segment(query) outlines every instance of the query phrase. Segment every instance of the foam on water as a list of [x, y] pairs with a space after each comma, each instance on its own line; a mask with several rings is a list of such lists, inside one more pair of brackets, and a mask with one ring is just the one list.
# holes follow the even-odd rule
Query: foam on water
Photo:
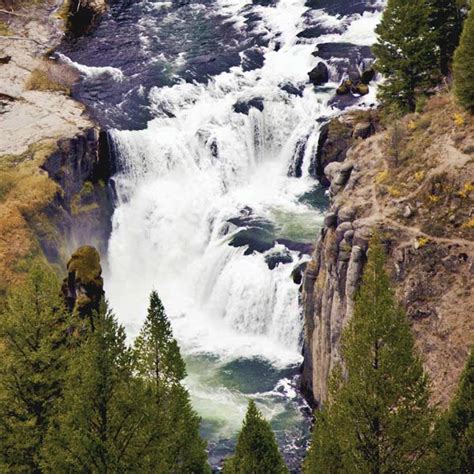
[[[303, 28], [304, 0], [281, 0], [273, 6], [253, 5], [243, 0], [219, 0], [220, 14], [228, 16], [237, 29], [244, 21], [244, 12], [251, 8], [261, 17], [259, 28], [271, 35], [262, 67], [249, 71], [234, 67], [204, 83], [182, 83], [150, 90], [149, 101], [154, 118], [143, 131], [112, 131], [111, 136], [118, 160], [119, 173], [114, 177], [118, 200], [109, 247], [106, 290], [113, 307], [131, 338], [137, 334], [145, 316], [149, 292], [153, 287], [158, 291], [168, 312], [176, 335], [188, 361], [189, 375], [187, 381], [196, 407], [205, 420], [212, 420], [218, 427], [216, 437], [229, 437], [238, 429], [249, 396], [257, 397], [267, 417], [278, 419], [296, 393], [286, 377], [270, 390], [250, 395], [217, 381], [222, 366], [234, 360], [262, 358], [279, 370], [300, 362], [302, 321], [298, 303], [298, 286], [293, 283], [291, 274], [296, 265], [309, 258], [290, 251], [293, 263], [281, 263], [272, 271], [264, 260], [267, 254], [283, 250], [281, 245], [265, 252], [245, 255], [247, 247], [234, 247], [227, 244], [243, 229], [229, 223], [245, 211], [273, 224], [279, 237], [312, 242], [322, 224], [322, 213], [301, 201], [300, 197], [316, 185], [307, 172], [316, 152], [320, 126], [317, 119], [339, 113], [327, 104], [338, 84], [334, 82], [316, 91], [307, 82], [307, 73], [319, 60], [311, 55], [318, 41], [327, 40], [328, 36], [312, 41], [298, 42], [297, 33]], [[366, 14], [343, 19], [325, 15], [325, 22], [347, 22], [343, 35], [334, 35], [333, 40], [371, 44], [378, 14]], [[263, 99], [263, 111], [251, 107], [248, 115], [234, 112], [234, 104], [259, 97]], [[305, 145], [301, 178], [288, 176], [288, 168], [295, 161], [300, 143]], [[285, 82], [304, 87], [302, 96], [291, 95], [280, 88]], [[203, 356], [205, 362], [195, 365]]]

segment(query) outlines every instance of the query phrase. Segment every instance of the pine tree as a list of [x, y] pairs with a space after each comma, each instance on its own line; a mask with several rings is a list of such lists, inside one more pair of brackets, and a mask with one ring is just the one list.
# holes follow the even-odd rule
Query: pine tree
[[139, 335], [136, 339], [134, 349], [137, 372], [146, 384], [148, 398], [146, 411], [148, 423], [144, 424], [147, 440], [145, 444], [147, 448], [142, 455], [150, 470], [161, 472], [199, 473], [208, 472], [206, 445], [199, 435], [200, 419], [192, 408], [188, 391], [180, 384], [186, 375], [185, 364], [181, 356], [178, 344], [173, 335], [171, 326], [162, 303], [157, 293], [153, 291], [150, 296], [150, 302], [146, 319]]
[[61, 394], [62, 384], [66, 368], [66, 322], [67, 314], [60, 297], [60, 285], [54, 274], [46, 266], [37, 265], [32, 269], [25, 284], [11, 292], [0, 316], [0, 472], [17, 472], [40, 473], [40, 453], [51, 418], [55, 402]]
[[283, 459], [279, 451], [276, 440], [269, 423], [265, 420], [253, 401], [250, 400], [242, 429], [239, 435], [234, 456], [226, 460], [224, 467], [224, 474], [279, 474], [288, 472]]
[[143, 441], [141, 429], [147, 415], [142, 409], [144, 399], [142, 385], [132, 377], [132, 355], [125, 343], [125, 333], [123, 328], [117, 324], [114, 316], [103, 303], [99, 312], [94, 318], [95, 328], [72, 354], [65, 382], [63, 399], [57, 405], [57, 414], [48, 433], [43, 454], [43, 467], [46, 472], [95, 472], [99, 473], [114, 472], [136, 472], [140, 470], [141, 458], [136, 454]]
[[474, 49], [474, 8], [471, 8], [468, 17], [465, 22], [459, 45], [455, 53], [453, 65], [454, 87], [454, 92], [460, 104], [472, 114], [474, 114], [474, 57], [473, 53]]
[[425, 0], [388, 0], [382, 19], [376, 30], [379, 39], [373, 48], [376, 59], [376, 67], [385, 77], [385, 81], [380, 87], [380, 98], [386, 106], [396, 107], [403, 111], [415, 111], [417, 93], [425, 92], [433, 83], [433, 75], [437, 67], [436, 37], [429, 24], [429, 17], [430, 11]]
[[439, 65], [441, 73], [446, 76], [449, 72], [449, 67], [452, 61], [454, 52], [459, 43], [464, 17], [463, 11], [457, 0], [428, 0], [428, 5], [430, 8], [430, 24], [435, 33], [439, 57]]
[[[415, 353], [414, 342], [406, 316], [395, 300], [388, 276], [384, 270], [384, 252], [376, 239], [371, 243], [368, 262], [365, 269], [361, 288], [354, 305], [354, 313], [344, 332], [342, 350], [347, 377], [343, 378], [338, 371], [332, 377], [332, 393], [322, 415], [316, 419], [312, 444], [305, 465], [305, 473], [334, 472], [368, 472], [373, 473], [396, 472], [415, 472], [421, 463], [429, 441], [433, 415], [429, 405], [428, 382], [420, 360]], [[323, 439], [331, 432], [331, 441]]]
[[437, 426], [434, 444], [434, 463], [428, 471], [443, 474], [466, 474], [474, 472], [474, 350], [472, 350], [459, 384], [458, 390], [447, 412], [443, 414]]

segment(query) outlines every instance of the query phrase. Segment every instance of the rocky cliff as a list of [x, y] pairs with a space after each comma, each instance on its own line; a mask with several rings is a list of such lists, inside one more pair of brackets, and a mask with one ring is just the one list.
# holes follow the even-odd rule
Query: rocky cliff
[[330, 187], [331, 207], [303, 280], [303, 304], [305, 324], [304, 364], [302, 382], [304, 391], [317, 405], [323, 404], [327, 396], [328, 378], [332, 368], [341, 361], [340, 338], [345, 324], [352, 314], [354, 297], [361, 279], [369, 240], [374, 229], [381, 234], [388, 258], [387, 265], [398, 299], [406, 311], [433, 385], [433, 401], [446, 403], [452, 394], [474, 338], [474, 326], [472, 322], [474, 265], [474, 130], [472, 118], [460, 111], [446, 94], [431, 99], [422, 114], [413, 114], [391, 124], [384, 130], [374, 134], [377, 127], [372, 115], [362, 120], [354, 114], [332, 121], [323, 132], [315, 165], [321, 176], [321, 181]]
[[113, 167], [106, 134], [86, 116], [83, 106], [70, 97], [70, 89], [78, 75], [66, 65], [57, 63], [49, 57], [50, 50], [63, 38], [68, 16], [68, 8], [49, 1], [27, 3], [12, 1], [0, 13], [0, 74], [2, 78], [0, 86], [0, 226], [0, 294], [21, 278], [33, 259], [46, 257], [50, 262], [64, 268], [71, 251], [81, 244], [92, 243], [103, 253], [110, 231], [112, 208], [112, 193], [108, 183]]

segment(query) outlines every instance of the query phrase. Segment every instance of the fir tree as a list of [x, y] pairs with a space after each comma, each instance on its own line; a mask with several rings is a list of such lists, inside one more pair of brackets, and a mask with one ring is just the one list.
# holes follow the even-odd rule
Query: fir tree
[[455, 53], [453, 65], [454, 87], [454, 92], [460, 104], [472, 114], [474, 114], [474, 50], [474, 8], [471, 8], [468, 17], [465, 22], [459, 45]]
[[[429, 442], [432, 419], [432, 411], [429, 406], [429, 396], [428, 383], [420, 360], [415, 353], [414, 342], [405, 314], [397, 304], [390, 288], [390, 281], [384, 270], [384, 253], [379, 243], [375, 239], [370, 246], [369, 258], [364, 274], [362, 285], [355, 302], [353, 316], [344, 332], [342, 350], [347, 376], [343, 378], [338, 370], [333, 374], [331, 395], [322, 415], [316, 418], [312, 445], [305, 466], [305, 473], [334, 472], [364, 472], [373, 473], [396, 472], [416, 472], [421, 463]], [[329, 432], [332, 439], [325, 439]]]
[[437, 426], [434, 444], [434, 463], [428, 471], [443, 474], [453, 474], [457, 473], [466, 474], [474, 472], [474, 350], [471, 350], [470, 356], [460, 381], [457, 393], [448, 410], [442, 416]]
[[65, 372], [66, 336], [66, 312], [60, 297], [60, 286], [54, 274], [45, 267], [38, 265], [33, 268], [25, 284], [10, 293], [0, 317], [0, 472], [21, 472], [36, 473], [40, 472], [40, 451], [43, 445], [53, 411], [54, 404], [60, 395]]
[[147, 388], [147, 421], [143, 426], [147, 433], [146, 449], [143, 453], [143, 457], [149, 469], [158, 472], [203, 473], [208, 471], [206, 445], [199, 435], [200, 419], [192, 408], [188, 392], [181, 384], [186, 374], [185, 365], [180, 353], [179, 346], [173, 336], [171, 326], [162, 303], [157, 293], [153, 291], [150, 296], [150, 302], [146, 319], [138, 337], [135, 342], [135, 356], [137, 373], [144, 381]]
[[458, 46], [464, 19], [463, 11], [457, 0], [428, 0], [428, 5], [430, 8], [430, 24], [435, 33], [436, 43], [438, 48], [440, 72], [444, 75], [448, 75], [454, 52]]
[[239, 435], [234, 456], [226, 460], [224, 467], [224, 474], [279, 474], [288, 472], [283, 459], [279, 451], [276, 440], [269, 423], [265, 420], [253, 401], [250, 400], [242, 429]]
[[377, 69], [385, 76], [385, 81], [380, 87], [380, 98], [386, 106], [396, 107], [403, 111], [415, 111], [417, 93], [425, 92], [433, 83], [433, 75], [437, 67], [436, 37], [429, 23], [429, 17], [430, 11], [425, 0], [388, 0], [382, 19], [376, 30], [379, 39], [373, 48], [376, 58]]
[[70, 361], [65, 383], [63, 399], [57, 405], [57, 414], [49, 431], [43, 453], [44, 457], [43, 466], [46, 472], [95, 472], [99, 473], [114, 472], [139, 472], [141, 460], [137, 453], [142, 444], [142, 427], [146, 414], [142, 409], [144, 400], [142, 388], [138, 380], [133, 379], [131, 351], [126, 347], [124, 330], [117, 323], [113, 315], [103, 302], [99, 314], [94, 315], [95, 330], [91, 332], [73, 354]]

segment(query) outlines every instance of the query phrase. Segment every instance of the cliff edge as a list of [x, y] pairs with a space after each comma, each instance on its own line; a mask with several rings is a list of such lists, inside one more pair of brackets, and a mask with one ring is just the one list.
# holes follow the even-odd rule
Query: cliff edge
[[112, 171], [112, 160], [109, 150], [107, 136], [86, 114], [83, 106], [71, 98], [71, 90], [79, 74], [69, 66], [58, 63], [49, 57], [50, 52], [65, 34], [67, 24], [71, 22], [70, 3], [49, 1], [29, 2], [3, 0], [0, 7], [0, 183], [0, 294], [20, 279], [29, 266], [32, 259], [45, 257], [52, 263], [64, 268], [68, 256], [77, 246], [89, 243], [104, 251], [111, 223], [112, 199], [108, 181]]
[[321, 180], [329, 186], [331, 206], [311, 260], [306, 269], [303, 284], [303, 305], [305, 324], [305, 340], [302, 384], [305, 392], [317, 405], [324, 404], [327, 395], [329, 374], [334, 366], [341, 362], [340, 341], [342, 331], [353, 310], [353, 300], [361, 280], [369, 240], [374, 229], [381, 235], [388, 258], [387, 266], [398, 299], [405, 309], [433, 386], [433, 401], [446, 404], [452, 395], [474, 339], [473, 307], [474, 245], [474, 128], [472, 116], [461, 112], [448, 93], [431, 98], [422, 113], [412, 114], [390, 124], [386, 129], [377, 133], [370, 114], [362, 120], [352, 114], [332, 121], [320, 141], [317, 166], [322, 172]]

